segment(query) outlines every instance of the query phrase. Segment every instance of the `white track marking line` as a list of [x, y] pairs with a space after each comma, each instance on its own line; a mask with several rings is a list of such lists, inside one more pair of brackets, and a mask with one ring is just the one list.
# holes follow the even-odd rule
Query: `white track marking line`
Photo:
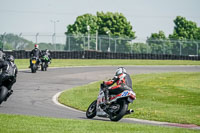
[[86, 113], [83, 111], [81, 111], [70, 107], [62, 104], [58, 102], [58, 98], [63, 91], [57, 93], [52, 97], [52, 101], [57, 105], [71, 110], [74, 111], [81, 113]]

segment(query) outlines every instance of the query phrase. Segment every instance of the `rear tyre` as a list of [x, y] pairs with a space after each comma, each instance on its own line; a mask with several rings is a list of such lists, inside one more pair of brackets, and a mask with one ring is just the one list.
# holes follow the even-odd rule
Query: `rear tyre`
[[31, 66], [31, 71], [32, 73], [36, 73], [36, 66]]
[[113, 121], [118, 121], [125, 115], [128, 108], [128, 105], [125, 100], [121, 100], [123, 101], [119, 101], [120, 108], [119, 109], [116, 113], [111, 113], [110, 116], [110, 120]]
[[8, 93], [8, 89], [6, 87], [2, 86], [0, 89], [0, 105], [6, 98]]
[[88, 108], [86, 113], [86, 117], [90, 119], [96, 116], [96, 108], [97, 100], [96, 100], [92, 102]]

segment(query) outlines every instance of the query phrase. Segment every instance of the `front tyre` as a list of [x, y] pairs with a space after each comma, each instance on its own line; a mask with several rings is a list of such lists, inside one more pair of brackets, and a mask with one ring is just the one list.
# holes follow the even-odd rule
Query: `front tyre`
[[45, 62], [44, 67], [44, 71], [47, 71], [48, 63]]
[[117, 112], [113, 113], [110, 114], [110, 120], [113, 121], [118, 121], [125, 115], [128, 108], [128, 105], [125, 100], [121, 100], [123, 101], [119, 101], [118, 103], [120, 106], [119, 110]]
[[86, 117], [90, 119], [96, 116], [96, 108], [97, 100], [96, 100], [92, 102], [88, 108], [86, 113]]
[[41, 66], [41, 71], [44, 71], [44, 63], [42, 63]]
[[8, 93], [8, 89], [6, 87], [2, 86], [0, 89], [0, 104], [5, 100]]

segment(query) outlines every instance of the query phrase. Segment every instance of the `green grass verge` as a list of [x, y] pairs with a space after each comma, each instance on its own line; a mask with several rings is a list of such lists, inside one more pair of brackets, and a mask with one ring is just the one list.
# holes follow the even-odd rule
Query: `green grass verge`
[[80, 120], [62, 119], [52, 118], [40, 117], [30, 116], [12, 115], [0, 114], [0, 133], [123, 133], [131, 133], [135, 132], [140, 133], [171, 133], [196, 133], [200, 131], [196, 130], [195, 130], [171, 127], [164, 127], [154, 126], [144, 125], [134, 124], [110, 122], [100, 121]]
[[[164, 73], [160, 74], [146, 74], [136, 75], [132, 76], [134, 92], [135, 90], [137, 97], [133, 104], [130, 104], [130, 108], [133, 108], [135, 111], [135, 113], [127, 116], [128, 117], [160, 121], [194, 124], [200, 125], [200, 97], [199, 99], [200, 93], [200, 73]], [[86, 110], [91, 102], [96, 99], [99, 91], [99, 86], [102, 81], [93, 83], [68, 90], [61, 94], [59, 98], [59, 102], [72, 107], [82, 110], [86, 111]]]
[[[109, 59], [53, 59], [52, 62], [52, 64], [50, 64], [50, 67], [59, 67], [76, 66], [115, 66], [120, 65], [118, 66], [131, 65], [200, 65], [200, 61], [196, 61], [178, 60], [129, 60]], [[21, 69], [27, 69], [29, 65], [29, 59], [16, 59], [15, 62], [18, 68]]]

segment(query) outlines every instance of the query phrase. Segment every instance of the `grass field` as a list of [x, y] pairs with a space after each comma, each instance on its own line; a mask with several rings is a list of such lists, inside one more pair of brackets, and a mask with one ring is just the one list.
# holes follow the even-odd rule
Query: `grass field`
[[[134, 81], [134, 89], [137, 94], [137, 100], [130, 106], [137, 112], [133, 115], [130, 115], [130, 117], [154, 120], [174, 122], [199, 124], [200, 115], [199, 98], [199, 80], [200, 80], [199, 73], [177, 73], [169, 74], [146, 75], [135, 75], [132, 77]], [[122, 133], [130, 133], [134, 132], [141, 133], [158, 133], [162, 132], [167, 133], [195, 133], [200, 132], [197, 130], [185, 129], [181, 128], [165, 127], [135, 124], [117, 123], [102, 121], [79, 120], [63, 119], [41, 117], [18, 115], [12, 115], [0, 114], [0, 133], [67, 133]], [[54, 59], [50, 65], [50, 67], [84, 66], [100, 66], [131, 65], [200, 65], [200, 61], [182, 61], [170, 60], [166, 61], [158, 60], [90, 60], [68, 59], [63, 60], [59, 59]], [[86, 86], [79, 87], [69, 90], [72, 94], [67, 97], [65, 96], [67, 92], [62, 94], [61, 100], [67, 104], [73, 100], [74, 96], [81, 98], [79, 99], [75, 99], [71, 106], [85, 111], [89, 104], [97, 97], [99, 85], [100, 81]], [[16, 59], [16, 63], [19, 69], [27, 69], [29, 65], [29, 59]], [[79, 93], [74, 93], [77, 89]], [[165, 97], [169, 95], [169, 99]], [[183, 78], [185, 80], [181, 82]], [[164, 81], [166, 78], [167, 82]], [[184, 90], [182, 94], [182, 90]]]
[[[59, 67], [76, 66], [117, 66], [136, 65], [200, 65], [200, 61], [196, 61], [178, 60], [128, 60], [110, 59], [74, 59], [53, 59], [52, 62], [52, 64], [50, 64], [50, 67]], [[29, 59], [16, 59], [15, 62], [18, 68], [21, 69], [28, 69], [29, 63]]]
[[11, 115], [10, 115], [0, 114], [0, 133], [134, 133], [166, 133], [198, 133], [199, 131], [198, 130], [186, 129], [173, 127], [167, 127], [151, 126], [147, 125], [131, 124], [126, 123], [98, 121], [84, 120], [61, 119], [54, 118], [40, 117], [29, 116]]
[[[165, 73], [161, 74], [146, 74], [136, 75], [132, 76], [133, 84], [134, 91], [136, 92], [137, 98], [132, 105], [131, 103], [129, 107], [135, 109], [135, 113], [127, 116], [127, 117], [131, 117], [135, 118], [152, 120], [178, 123], [182, 123], [195, 124], [200, 125], [200, 97], [199, 99], [200, 93], [200, 73]], [[78, 109], [86, 111], [87, 108], [92, 101], [96, 99], [99, 91], [99, 86], [102, 81], [94, 83], [74, 88], [66, 91], [59, 96], [59, 101], [62, 103]]]

